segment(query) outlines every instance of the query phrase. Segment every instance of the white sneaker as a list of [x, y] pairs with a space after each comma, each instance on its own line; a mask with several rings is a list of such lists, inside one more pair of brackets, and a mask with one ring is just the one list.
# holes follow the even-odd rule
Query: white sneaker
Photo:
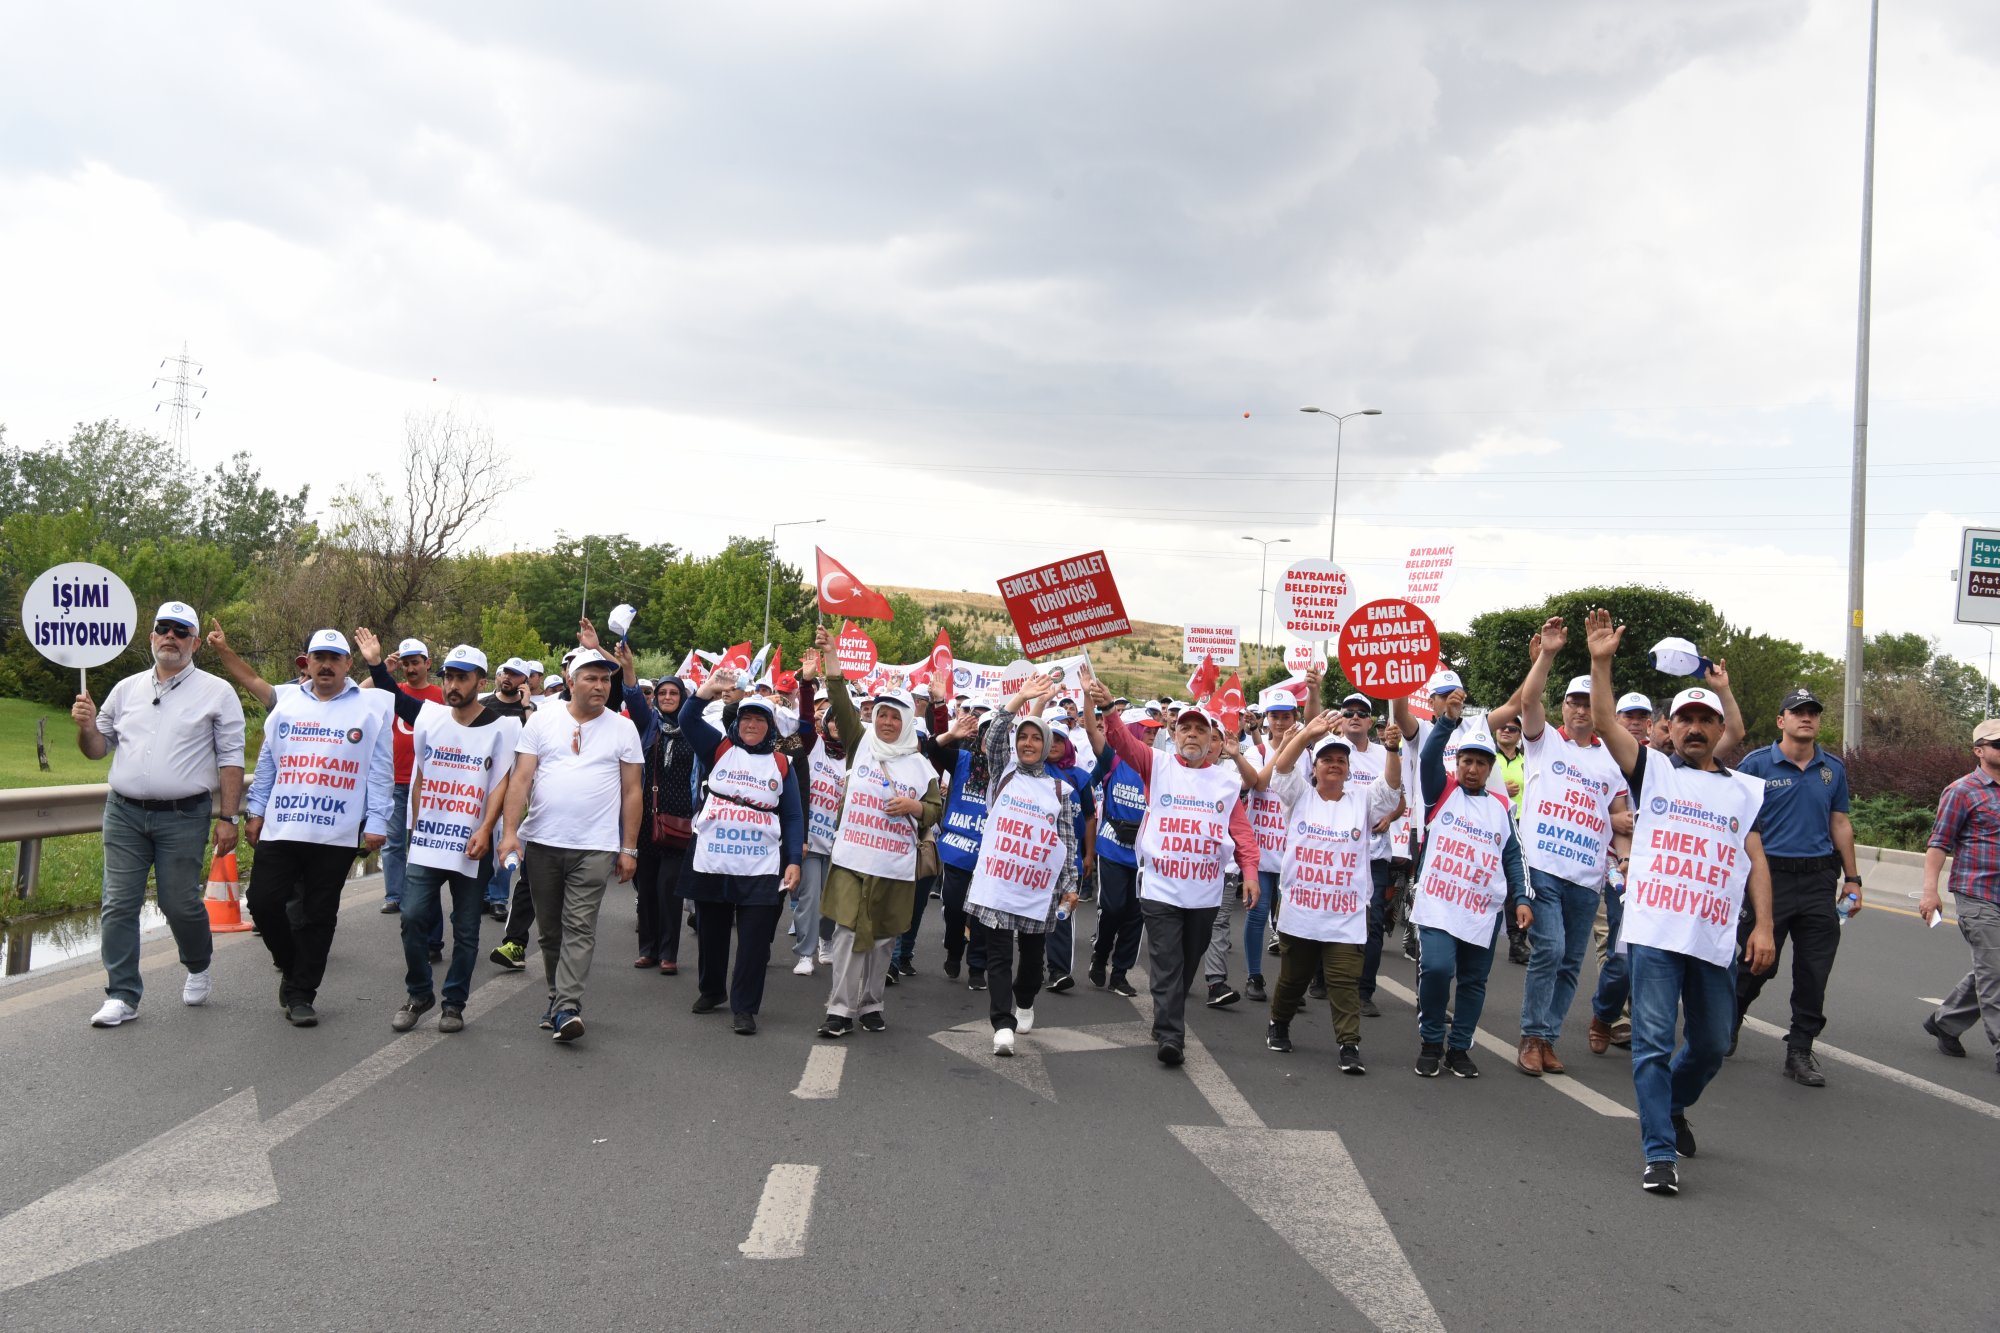
[[993, 1051], [996, 1056], [1011, 1057], [1015, 1051], [1015, 1030], [1003, 1028], [995, 1031], [993, 1041]]
[[1013, 1011], [1016, 1022], [1016, 1030], [1020, 1033], [1024, 1034], [1033, 1030], [1035, 1016], [1033, 1008], [1017, 1008]]
[[830, 954], [823, 946], [816, 951], [816, 959], [819, 964], [823, 966], [830, 966], [832, 961]]
[[800, 957], [792, 970], [794, 975], [810, 977], [814, 971], [814, 961], [810, 956]]
[[185, 1005], [196, 1006], [205, 1004], [210, 998], [212, 991], [212, 970], [205, 970], [198, 973], [190, 973], [184, 983], [182, 998]]
[[136, 1007], [116, 997], [107, 999], [90, 1020], [92, 1026], [103, 1028], [114, 1027], [136, 1019], [137, 1015]]

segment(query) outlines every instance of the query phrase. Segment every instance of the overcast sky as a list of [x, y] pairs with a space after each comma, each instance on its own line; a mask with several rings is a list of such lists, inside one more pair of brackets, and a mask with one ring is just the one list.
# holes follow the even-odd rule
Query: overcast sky
[[[1334, 428], [1296, 407], [1381, 408], [1344, 442], [1337, 545], [1364, 596], [1396, 595], [1410, 543], [1456, 540], [1464, 570], [1440, 614], [1446, 626], [1589, 581], [1654, 581], [1715, 601], [1733, 620], [1837, 652], [1844, 617], [1867, 10], [1865, 0], [1364, 4], [900, 3], [566, 6], [482, 2], [415, 6], [15, 6], [0, 56], [0, 410], [12, 444], [37, 444], [104, 415], [152, 426], [156, 363], [186, 340], [212, 391], [193, 435], [198, 464], [247, 448], [279, 483], [332, 490], [393, 467], [405, 413], [453, 404], [487, 419], [524, 477], [486, 543], [530, 547], [561, 531], [621, 531], [702, 551], [784, 519], [829, 520], [781, 534], [783, 555], [807, 564], [816, 539], [869, 581], [981, 589], [1041, 561], [1103, 547], [1135, 616], [1256, 624], [1259, 536], [1276, 557], [1326, 554]], [[1922, 632], [1983, 663], [1986, 633], [1952, 624], [1950, 570], [1966, 524], [1999, 525], [2000, 9], [1989, 0], [1890, 0], [1881, 44], [1868, 628]]]

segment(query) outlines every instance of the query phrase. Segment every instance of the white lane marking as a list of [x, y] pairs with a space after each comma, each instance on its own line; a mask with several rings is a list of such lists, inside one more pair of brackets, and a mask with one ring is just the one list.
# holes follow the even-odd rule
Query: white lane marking
[[1183, 1051], [1184, 1069], [1190, 1080], [1225, 1126], [1241, 1129], [1264, 1129], [1264, 1123], [1191, 1029], [1186, 1033]]
[[1443, 1324], [1337, 1131], [1191, 1126], [1171, 1126], [1171, 1132], [1252, 1211], [1329, 1281], [1360, 1313], [1385, 1333], [1443, 1333]]
[[[279, 1194], [269, 1158], [272, 1149], [446, 1038], [431, 1024], [399, 1037], [276, 1116], [260, 1121], [255, 1088], [248, 1088], [0, 1220], [0, 1292], [278, 1202]], [[515, 986], [492, 983], [521, 974], [499, 973], [477, 988], [465, 1008], [468, 1021], [520, 991]]]
[[[2000, 1106], [1942, 1086], [1890, 1066], [1842, 1049], [1816, 1041], [1813, 1046], [1814, 1054], [1876, 1074], [1891, 1081], [1949, 1103], [2000, 1120]], [[1761, 1034], [1782, 1039], [1788, 1035], [1787, 1029], [1753, 1017], [1745, 1017], [1744, 1027]]]
[[803, 1255], [820, 1169], [817, 1165], [781, 1164], [773, 1165], [767, 1178], [748, 1237], [738, 1248], [746, 1257], [757, 1259], [797, 1258]]
[[847, 1050], [842, 1046], [821, 1044], [810, 1048], [807, 1062], [798, 1085], [792, 1090], [791, 1095], [802, 1100], [830, 1100], [838, 1096]]
[[[1636, 1112], [1565, 1075], [1546, 1075], [1538, 1081], [1573, 1100], [1605, 1117], [1637, 1119]], [[1475, 1043], [1512, 1063], [1517, 1053], [1517, 1048], [1482, 1029], [1475, 1028]], [[1417, 1001], [1414, 993], [1386, 976], [1379, 976], [1376, 985], [1415, 1007]]]
[[992, 1032], [989, 1020], [977, 1019], [931, 1035], [933, 1040], [965, 1059], [1005, 1078], [1052, 1102], [1058, 1101], [1044, 1056], [1053, 1053], [1063, 1054], [1117, 1049], [1124, 1046], [1150, 1044], [1143, 1029], [1134, 1024], [1114, 1024], [1080, 1028], [1039, 1028], [1018, 1038], [1014, 1056], [998, 1057], [991, 1048]]
[[1935, 1007], [1943, 1005], [1943, 997], [1925, 997], [1919, 996], [1918, 999], [1923, 1003]]

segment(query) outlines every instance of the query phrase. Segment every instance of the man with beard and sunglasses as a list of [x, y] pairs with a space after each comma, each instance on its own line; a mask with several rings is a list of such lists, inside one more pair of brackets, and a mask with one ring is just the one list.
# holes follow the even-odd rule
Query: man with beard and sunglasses
[[392, 694], [363, 690], [347, 675], [353, 657], [346, 638], [337, 629], [316, 630], [306, 645], [306, 680], [277, 689], [248, 799], [245, 835], [256, 849], [248, 898], [256, 928], [281, 973], [279, 1000], [286, 1020], [296, 1027], [313, 1027], [319, 1020], [314, 1005], [336, 929], [342, 892], [361, 842], [372, 852], [384, 844], [392, 811]]
[[101, 710], [82, 692], [71, 709], [81, 754], [94, 761], [112, 755], [103, 826], [104, 865], [101, 957], [107, 973], [106, 1000], [91, 1019], [92, 1026], [113, 1027], [135, 1019], [142, 994], [139, 918], [149, 871], [187, 973], [181, 998], [189, 1006], [205, 1004], [211, 993], [212, 934], [203, 902], [202, 863], [211, 828], [218, 856], [234, 851], [243, 793], [245, 720], [239, 700], [226, 682], [193, 666], [199, 622], [193, 608], [173, 600], [158, 608], [150, 637], [154, 669], [125, 678], [111, 689]]

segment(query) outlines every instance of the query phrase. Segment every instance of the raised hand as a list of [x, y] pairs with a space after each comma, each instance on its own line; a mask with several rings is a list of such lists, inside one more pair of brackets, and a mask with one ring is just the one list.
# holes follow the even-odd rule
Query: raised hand
[[803, 681], [818, 681], [822, 666], [822, 655], [820, 649], [807, 650], [803, 655], [797, 677]]
[[206, 642], [211, 648], [224, 652], [228, 651], [229, 647], [223, 627], [219, 624], [219, 620], [211, 616], [210, 629], [206, 637]]
[[1541, 652], [1553, 656], [1561, 652], [1568, 642], [1569, 631], [1562, 617], [1553, 615], [1545, 623], [1540, 631]]
[[1380, 742], [1384, 745], [1392, 749], [1401, 745], [1403, 738], [1403, 734], [1399, 726], [1392, 722], [1386, 726], [1381, 735]]
[[582, 647], [594, 650], [600, 650], [600, 641], [592, 621], [586, 616], [579, 619], [578, 642]]
[[1589, 651], [1593, 661], [1608, 661], [1614, 657], [1625, 633], [1625, 626], [1619, 625], [1614, 627], [1611, 614], [1607, 608], [1595, 608], [1588, 613], [1585, 620], [1585, 626]]
[[[360, 652], [365, 662], [372, 666], [382, 663], [382, 657], [380, 639], [369, 627], [357, 626], [355, 633], [355, 646]], [[220, 634], [219, 627], [214, 633]]]
[[1705, 682], [1719, 692], [1727, 692], [1730, 688], [1730, 678], [1725, 659], [1714, 659], [1704, 675]]

